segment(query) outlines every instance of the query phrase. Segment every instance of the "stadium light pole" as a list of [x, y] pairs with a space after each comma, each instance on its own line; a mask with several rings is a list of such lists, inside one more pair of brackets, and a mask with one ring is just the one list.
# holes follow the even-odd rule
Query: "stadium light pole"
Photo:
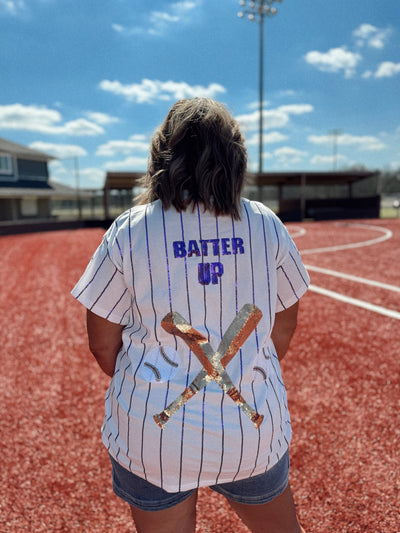
[[264, 62], [263, 53], [264, 45], [263, 24], [265, 18], [274, 16], [278, 13], [276, 7], [271, 7], [274, 2], [281, 2], [284, 0], [258, 0], [254, 1], [244, 0], [240, 0], [239, 4], [243, 9], [237, 14], [241, 18], [246, 17], [251, 21], [257, 21], [259, 24], [259, 154], [258, 171], [261, 175], [263, 168], [262, 160], [263, 144], [263, 90]]

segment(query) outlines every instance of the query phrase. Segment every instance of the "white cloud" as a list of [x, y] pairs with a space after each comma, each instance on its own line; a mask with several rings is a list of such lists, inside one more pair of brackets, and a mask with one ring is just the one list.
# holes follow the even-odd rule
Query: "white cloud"
[[158, 26], [161, 22], [161, 24], [167, 22], [175, 22], [179, 21], [179, 16], [175, 15], [172, 15], [166, 12], [153, 11], [150, 16], [150, 22]]
[[84, 180], [88, 181], [98, 186], [103, 186], [105, 177], [105, 175], [104, 171], [95, 167], [89, 167], [82, 169], [79, 171], [80, 177]]
[[123, 169], [135, 171], [139, 171], [143, 170], [143, 171], [147, 168], [148, 162], [148, 157], [139, 157], [131, 156], [133, 157], [128, 157], [124, 160], [113, 161], [109, 161], [104, 165], [107, 170], [119, 170]]
[[51, 132], [54, 133], [60, 133], [73, 136], [93, 136], [98, 135], [104, 133], [104, 129], [99, 125], [82, 118], [76, 120], [67, 122], [60, 128], [56, 131]]
[[119, 33], [123, 33], [125, 28], [121, 24], [113, 23], [112, 25], [112, 29], [117, 32]]
[[21, 104], [12, 104], [8, 105], [0, 106], [0, 129], [22, 129], [24, 130], [45, 132], [57, 126], [54, 125], [61, 121], [61, 116], [58, 111], [46, 108], [33, 106], [25, 106]]
[[391, 32], [390, 28], [382, 29], [384, 28], [378, 28], [370, 24], [364, 23], [359, 26], [355, 31], [354, 29], [353, 35], [357, 40], [357, 45], [361, 47], [364, 46], [368, 46], [376, 49], [380, 49], [384, 48], [386, 42]]
[[119, 153], [127, 155], [137, 152], [148, 152], [150, 143], [146, 139], [144, 135], [132, 135], [129, 140], [112, 140], [106, 143], [99, 146], [95, 154], [99, 156], [111, 157]]
[[[377, 151], [381, 150], [385, 148], [385, 144], [381, 140], [376, 137], [372, 136], [356, 136], [349, 134], [340, 134], [336, 136], [336, 141], [338, 145], [345, 146], [352, 146], [357, 148], [363, 151]], [[333, 146], [333, 135], [310, 135], [307, 140], [313, 144]]]
[[[274, 132], [264, 133], [263, 136], [263, 142], [267, 144], [272, 144], [281, 142], [287, 139], [287, 135], [285, 135], [277, 131], [272, 131]], [[258, 145], [259, 143], [259, 137], [258, 133], [254, 133], [251, 137], [249, 137], [246, 141], [247, 146]]]
[[300, 163], [308, 154], [307, 152], [287, 146], [274, 150], [273, 154], [278, 160], [281, 165], [285, 166]]
[[[282, 128], [287, 125], [290, 120], [290, 115], [293, 114], [298, 115], [311, 112], [314, 110], [313, 106], [308, 104], [295, 104], [291, 105], [287, 105], [281, 106], [275, 109], [271, 109], [263, 110], [263, 125], [265, 129]], [[239, 115], [235, 117], [242, 127], [247, 131], [256, 129], [259, 125], [259, 117], [260, 115], [258, 110], [251, 113]]]
[[26, 7], [24, 0], [0, 0], [0, 12], [4, 11], [8, 14], [12, 15], [16, 15], [27, 8]]
[[105, 171], [95, 167], [78, 168], [78, 173], [76, 173], [76, 168], [74, 162], [71, 160], [70, 162], [64, 161], [52, 161], [49, 165], [51, 180], [62, 183], [74, 188], [77, 186], [77, 180], [79, 177], [79, 184], [80, 188], [91, 187], [95, 186], [100, 187], [104, 185]]
[[105, 125], [119, 122], [120, 120], [119, 118], [111, 116], [107, 114], [99, 112], [94, 112], [88, 111], [86, 114], [87, 118], [92, 121], [100, 125]]
[[283, 105], [276, 108], [280, 111], [281, 111], [290, 115], [290, 114], [299, 115], [311, 112], [314, 110], [313, 106], [309, 104], [292, 104], [288, 105]]
[[360, 54], [354, 52], [348, 51], [346, 47], [342, 46], [343, 47], [333, 48], [325, 53], [317, 51], [310, 51], [305, 56], [305, 60], [310, 64], [314, 66], [320, 71], [337, 73], [338, 72], [343, 71], [347, 79], [353, 75], [358, 64], [362, 58]]
[[30, 144], [29, 147], [49, 154], [61, 159], [87, 156], [87, 152], [81, 147], [76, 145], [58, 144], [44, 142], [38, 141]]
[[82, 118], [61, 124], [62, 116], [58, 111], [44, 107], [40, 107], [32, 105], [27, 106], [20, 104], [12, 104], [10, 105], [0, 106], [0, 129], [33, 131], [45, 134], [53, 134], [57, 135], [61, 134], [73, 136], [89, 136], [98, 135], [104, 133], [104, 129], [99, 125]]
[[391, 77], [395, 75], [400, 73], [400, 63], [395, 63], [388, 61], [381, 63], [378, 68], [374, 75], [375, 78]]
[[345, 155], [338, 154], [337, 156], [321, 155], [316, 155], [311, 158], [310, 162], [312, 165], [325, 166], [331, 166], [335, 164], [336, 166], [336, 163], [343, 162], [343, 163], [347, 161], [347, 157], [343, 156]]
[[[289, 115], [283, 111], [273, 110], [263, 110], [263, 124], [265, 129], [280, 128], [284, 127], [289, 121]], [[259, 124], [259, 111], [254, 111], [254, 112], [246, 114], [239, 115], [235, 117], [241, 126], [246, 130], [252, 130], [257, 128]]]
[[191, 86], [185, 82], [178, 82], [170, 81], [162, 82], [158, 80], [143, 79], [140, 84], [136, 83], [132, 84], [123, 84], [117, 81], [104, 80], [100, 82], [100, 88], [105, 91], [124, 97], [127, 101], [134, 101], [138, 103], [151, 103], [157, 100], [166, 100], [186, 98], [192, 98], [196, 96], [200, 96], [214, 98], [217, 94], [226, 92], [226, 89], [221, 85], [216, 83], [212, 83], [207, 87], [197, 85]]
[[112, 28], [118, 33], [127, 36], [142, 34], [146, 34], [157, 36], [163, 36], [172, 24], [186, 24], [194, 19], [187, 16], [197, 7], [201, 4], [201, 0], [192, 1], [186, 0], [178, 1], [166, 6], [164, 11], [158, 11], [154, 10], [149, 13], [146, 21], [140, 26], [126, 26], [116, 23], [112, 24]]

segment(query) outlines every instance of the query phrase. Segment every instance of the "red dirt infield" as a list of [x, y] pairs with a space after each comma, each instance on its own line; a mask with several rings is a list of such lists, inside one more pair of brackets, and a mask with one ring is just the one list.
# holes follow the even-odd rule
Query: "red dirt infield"
[[[70, 292], [104, 234], [101, 229], [86, 229], [0, 237], [0, 342], [1, 384], [0, 427], [2, 437], [0, 519], [0, 533], [38, 532], [99, 533], [126, 533], [134, 531], [127, 505], [114, 496], [111, 485], [109, 460], [100, 438], [104, 395], [109, 381], [98, 368], [87, 347], [84, 308], [71, 297]], [[298, 327], [289, 352], [282, 364], [293, 428], [291, 451], [291, 482], [301, 523], [308, 533], [400, 533], [399, 512], [400, 464], [399, 460], [400, 414], [400, 320], [310, 291], [302, 299]], [[312, 284], [383, 307], [399, 313], [400, 261], [400, 219], [387, 220], [303, 223], [288, 224], [305, 263], [394, 286], [390, 289], [332, 276], [326, 273], [310, 272]], [[207, 489], [200, 489], [198, 504], [198, 533], [243, 533], [248, 532], [221, 496]], [[366, 241], [386, 235], [387, 239], [373, 244], [335, 251], [310, 251], [316, 249]]]

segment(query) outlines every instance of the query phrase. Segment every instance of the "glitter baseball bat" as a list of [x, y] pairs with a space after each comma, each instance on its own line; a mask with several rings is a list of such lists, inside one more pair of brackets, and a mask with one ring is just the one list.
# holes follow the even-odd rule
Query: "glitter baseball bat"
[[154, 415], [154, 419], [159, 426], [163, 428], [172, 415], [193, 396], [209, 383], [214, 380], [231, 398], [252, 421], [257, 429], [265, 418], [256, 412], [243, 398], [232, 382], [225, 368], [244, 343], [255, 328], [262, 316], [262, 312], [254, 305], [246, 304], [238, 313], [225, 333], [216, 352], [212, 348], [207, 339], [190, 325], [178, 312], [169, 313], [162, 321], [162, 327], [168, 332], [182, 338], [197, 357], [203, 366], [203, 368], [188, 387], [167, 407], [159, 414]]

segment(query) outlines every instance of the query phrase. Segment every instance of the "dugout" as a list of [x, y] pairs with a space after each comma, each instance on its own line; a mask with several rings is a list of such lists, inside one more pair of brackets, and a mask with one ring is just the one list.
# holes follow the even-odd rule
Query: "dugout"
[[120, 212], [132, 206], [132, 200], [135, 195], [134, 189], [140, 187], [140, 181], [144, 174], [139, 172], [130, 172], [107, 172], [103, 189], [103, 194], [104, 216], [106, 220], [113, 218], [114, 213], [111, 212], [113, 207], [118, 209]]
[[271, 187], [274, 191], [277, 204], [278, 216], [284, 221], [300, 221], [306, 219], [323, 220], [365, 218], [379, 218], [380, 206], [379, 183], [379, 172], [362, 170], [348, 170], [350, 171], [304, 172], [271, 172], [259, 174], [248, 174], [248, 185], [257, 189], [257, 199], [267, 204], [270, 202], [266, 198], [271, 198]]
[[[356, 170], [349, 171], [311, 172], [285, 172], [247, 173], [244, 196], [252, 197], [270, 206], [271, 198], [276, 201], [278, 215], [284, 221], [298, 221], [306, 219], [324, 220], [364, 218], [379, 218], [380, 207], [379, 182], [379, 173], [374, 171]], [[104, 214], [106, 220], [113, 218], [112, 208], [120, 212], [132, 206], [132, 199], [140, 190], [140, 181], [144, 173], [136, 172], [107, 172], [103, 189], [104, 199]]]

